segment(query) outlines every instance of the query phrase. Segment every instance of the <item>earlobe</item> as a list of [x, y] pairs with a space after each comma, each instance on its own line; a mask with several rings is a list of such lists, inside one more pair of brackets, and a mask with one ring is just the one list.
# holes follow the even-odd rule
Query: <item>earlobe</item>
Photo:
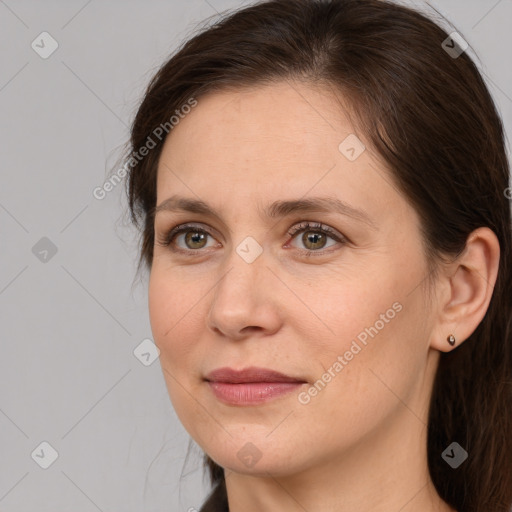
[[485, 226], [473, 231], [468, 237], [465, 249], [461, 255], [446, 268], [442, 278], [448, 291], [443, 301], [438, 303], [438, 316], [431, 340], [431, 347], [444, 352], [450, 351], [469, 338], [481, 322], [487, 312], [497, 278], [500, 256], [499, 242], [494, 232]]

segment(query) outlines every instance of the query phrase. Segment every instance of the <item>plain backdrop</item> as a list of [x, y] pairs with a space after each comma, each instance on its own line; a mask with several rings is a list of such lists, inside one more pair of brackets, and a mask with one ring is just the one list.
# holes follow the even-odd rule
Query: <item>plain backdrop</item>
[[[101, 201], [92, 195], [115, 165], [143, 90], [153, 74], [177, 46], [196, 31], [198, 24], [222, 11], [249, 4], [232, 0], [86, 1], [0, 0], [0, 129], [1, 151], [0, 225], [0, 512], [186, 511], [199, 508], [209, 490], [201, 466], [201, 451], [194, 443], [186, 461], [189, 438], [171, 406], [158, 359], [146, 366], [134, 353], [143, 340], [152, 339], [148, 315], [146, 281], [134, 281], [137, 256], [137, 235], [125, 220], [124, 184], [118, 185]], [[508, 134], [512, 132], [511, 0], [437, 0], [430, 4], [452, 22], [478, 56], [478, 61], [500, 110]], [[428, 3], [402, 2], [433, 13]], [[47, 59], [41, 55], [59, 45]]]

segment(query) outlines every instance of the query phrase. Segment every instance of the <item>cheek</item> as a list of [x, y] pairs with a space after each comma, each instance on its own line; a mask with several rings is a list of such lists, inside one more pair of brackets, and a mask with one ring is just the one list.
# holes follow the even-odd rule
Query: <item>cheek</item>
[[[194, 304], [198, 302], [201, 292], [197, 290], [197, 285], [194, 279], [189, 279], [188, 283], [179, 278], [180, 270], [169, 268], [159, 262], [154, 265], [149, 278], [148, 295], [149, 316], [154, 336], [161, 342], [166, 338], [172, 338], [174, 333], [187, 321], [188, 315], [194, 311]], [[191, 281], [194, 283], [192, 288]]]
[[152, 270], [149, 282], [148, 293], [148, 302], [150, 323], [155, 342], [159, 347], [161, 351], [163, 347], [161, 345], [167, 331], [172, 328], [176, 321], [174, 317], [175, 313], [172, 302], [173, 300], [173, 295], [169, 293], [167, 284], [164, 284], [163, 278], [158, 271]]
[[318, 394], [311, 398], [311, 402], [324, 400], [316, 398], [323, 394], [326, 403], [342, 399], [358, 410], [361, 400], [370, 400], [377, 405], [384, 394], [393, 397], [392, 392], [387, 389], [385, 383], [397, 393], [408, 393], [411, 382], [416, 379], [427, 354], [427, 330], [423, 319], [426, 314], [422, 291], [419, 287], [411, 294], [411, 282], [420, 282], [421, 267], [415, 268], [416, 274], [412, 279], [398, 268], [389, 267], [384, 274], [380, 265], [379, 272], [374, 275], [368, 272], [343, 276], [337, 283], [322, 287], [323, 293], [310, 293], [307, 300], [311, 310], [320, 312], [319, 317], [321, 321], [311, 322], [304, 332], [304, 361], [311, 361], [313, 377], [320, 380]]
[[[316, 361], [316, 384], [307, 391], [312, 397], [303, 396], [303, 403], [309, 401], [307, 407], [318, 408], [316, 413], [330, 417], [333, 423], [369, 431], [402, 403], [408, 403], [414, 393], [427, 356], [427, 331], [422, 325], [424, 306], [420, 290], [412, 294], [402, 293], [399, 286], [384, 286], [381, 280], [381, 286], [365, 293], [355, 287], [351, 289], [346, 288], [342, 296], [338, 296], [341, 305], [337, 319], [332, 318], [330, 324], [337, 335], [328, 342], [317, 343], [310, 359]], [[351, 432], [349, 427], [347, 435], [360, 435], [355, 431]], [[331, 441], [336, 443], [336, 435]]]
[[305, 325], [307, 321], [311, 326], [311, 333], [306, 335], [308, 339], [318, 350], [328, 348], [338, 353], [343, 353], [350, 349], [351, 341], [357, 338], [362, 346], [376, 332], [375, 327], [379, 333], [389, 331], [389, 325], [401, 314], [403, 297], [392, 276], [385, 276], [381, 275], [377, 278], [371, 275], [366, 268], [366, 272], [339, 273], [331, 279], [317, 282], [317, 288], [302, 294], [308, 307], [315, 315], [308, 314], [296, 315], [295, 321]]
[[[149, 281], [148, 296], [149, 317], [154, 340], [160, 351], [160, 361], [163, 369], [177, 376], [186, 374], [189, 380], [198, 372], [198, 364], [195, 353], [199, 348], [197, 341], [203, 336], [206, 299], [209, 287], [207, 283], [198, 284], [196, 279], [178, 279], [179, 271], [156, 267], [152, 270]], [[170, 375], [164, 375], [167, 381]], [[173, 384], [172, 379], [168, 384]]]
[[184, 426], [190, 432], [194, 432], [194, 423], [199, 418], [205, 422], [209, 419], [204, 416], [205, 412], [192, 397], [196, 392], [195, 387], [197, 383], [194, 378], [198, 370], [198, 363], [194, 355], [195, 345], [190, 341], [199, 338], [199, 332], [193, 332], [194, 328], [200, 329], [200, 304], [195, 293], [182, 294], [185, 285], [170, 277], [173, 273], [161, 271], [154, 267], [149, 280], [148, 299], [150, 322], [154, 340], [160, 351], [160, 362], [169, 397], [174, 408]]
[[[176, 358], [172, 357], [180, 348], [180, 344], [175, 341], [177, 333], [187, 324], [187, 318], [186, 311], [190, 308], [185, 308], [184, 303], [188, 301], [180, 291], [180, 285], [167, 274], [156, 269], [151, 272], [148, 291], [148, 302], [150, 322], [155, 344], [157, 345], [160, 351], [160, 358], [162, 366], [171, 364]], [[184, 362], [180, 357], [180, 363]]]

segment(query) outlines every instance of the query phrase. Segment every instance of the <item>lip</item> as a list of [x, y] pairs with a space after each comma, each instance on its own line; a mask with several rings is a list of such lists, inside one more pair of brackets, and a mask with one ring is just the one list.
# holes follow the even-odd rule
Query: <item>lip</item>
[[252, 367], [237, 371], [231, 368], [223, 367], [210, 372], [205, 379], [216, 398], [229, 405], [254, 405], [264, 403], [289, 393], [297, 389], [307, 382], [304, 380], [286, 375], [276, 371], [264, 368]]
[[302, 379], [289, 376], [273, 370], [253, 366], [241, 370], [237, 370], [227, 367], [219, 368], [209, 373], [204, 379], [211, 382], [218, 382], [235, 384], [248, 383], [302, 383], [307, 382]]

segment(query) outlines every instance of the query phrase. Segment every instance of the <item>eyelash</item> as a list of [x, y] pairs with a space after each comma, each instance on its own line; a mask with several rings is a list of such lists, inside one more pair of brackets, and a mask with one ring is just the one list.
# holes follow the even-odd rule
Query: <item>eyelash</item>
[[[200, 249], [195, 250], [189, 249], [183, 249], [172, 247], [173, 241], [179, 234], [191, 231], [202, 234], [213, 236], [209, 231], [190, 224], [183, 224], [170, 229], [162, 237], [157, 240], [157, 244], [162, 246], [171, 248], [171, 251], [181, 253], [193, 257], [199, 255], [194, 253], [205, 252]], [[333, 239], [337, 242], [343, 245], [347, 243], [346, 239], [330, 228], [321, 224], [313, 223], [306, 221], [294, 227], [287, 232], [288, 236], [295, 237], [298, 233], [310, 230], [322, 233]], [[309, 257], [315, 255], [320, 256], [332, 252], [332, 250], [323, 250], [319, 251], [303, 249], [297, 249]]]

